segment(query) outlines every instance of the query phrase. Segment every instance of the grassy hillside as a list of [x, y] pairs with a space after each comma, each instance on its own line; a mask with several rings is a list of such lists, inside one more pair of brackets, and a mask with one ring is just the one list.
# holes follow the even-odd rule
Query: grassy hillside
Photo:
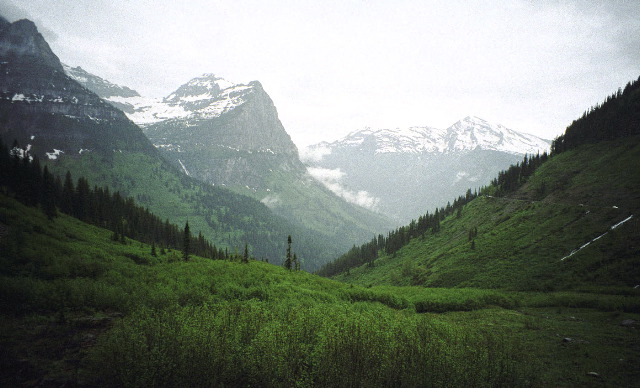
[[[631, 288], [640, 283], [640, 175], [640, 138], [633, 137], [583, 146], [556, 155], [543, 164], [518, 191], [502, 197], [492, 196], [492, 188], [466, 205], [461, 212], [445, 219], [436, 233], [430, 231], [412, 241], [393, 255], [383, 255], [372, 265], [366, 265], [338, 276], [339, 280], [365, 285], [389, 284], [396, 285], [422, 285], [434, 287], [474, 287], [522, 290], [556, 290], [613, 287]], [[602, 235], [602, 237], [568, 257], [575, 250]], [[470, 238], [470, 231], [477, 231], [477, 236]], [[612, 227], [627, 220], [616, 228]]]
[[626, 319], [640, 320], [640, 297], [636, 295], [603, 295], [584, 293], [527, 293], [466, 289], [451, 290], [410, 287], [358, 287], [256, 261], [247, 263], [208, 260], [195, 257], [189, 262], [180, 261], [180, 252], [172, 251], [152, 257], [150, 246], [130, 240], [125, 244], [112, 242], [110, 231], [91, 227], [63, 214], [50, 222], [41, 212], [0, 195], [0, 343], [1, 383], [5, 386], [125, 386], [129, 387], [214, 386], [481, 386], [582, 386], [604, 381], [605, 385], [628, 386], [638, 378], [638, 334], [632, 324], [620, 325]]
[[124, 196], [132, 196], [139, 205], [147, 207], [157, 215], [181, 226], [188, 220], [194, 235], [201, 231], [204, 236], [218, 246], [227, 247], [231, 252], [235, 249], [242, 249], [246, 243], [255, 257], [268, 259], [273, 263], [282, 263], [288, 235], [293, 235], [294, 249], [302, 259], [303, 268], [313, 270], [323, 263], [337, 256], [340, 248], [327, 236], [300, 226], [295, 223], [274, 215], [267, 207], [255, 200], [232, 192], [224, 188], [210, 186], [180, 173], [159, 158], [141, 153], [114, 152], [111, 158], [88, 152], [79, 157], [62, 157], [47, 163], [52, 172], [62, 175], [69, 169], [75, 178], [85, 176], [91, 185], [108, 186], [112, 192], [119, 191]]

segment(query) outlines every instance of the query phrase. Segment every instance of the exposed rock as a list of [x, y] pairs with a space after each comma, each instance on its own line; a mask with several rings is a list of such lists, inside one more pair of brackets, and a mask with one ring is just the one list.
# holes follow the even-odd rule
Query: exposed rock
[[107, 155], [115, 150], [132, 150], [153, 153], [157, 152], [143, 134], [123, 113], [66, 75], [58, 58], [52, 51], [33, 23], [27, 20], [22, 20], [12, 23], [4, 22], [0, 24], [0, 97], [0, 115], [3, 119], [0, 125], [0, 135], [7, 144], [16, 139], [23, 148], [30, 144], [30, 154], [44, 159], [56, 149], [60, 150], [55, 154], [78, 155], [80, 151], [90, 149]]
[[38, 31], [34, 23], [29, 20], [23, 19], [13, 23], [3, 22], [0, 26], [0, 56], [6, 61], [39, 63], [61, 72], [63, 68], [58, 58], [53, 52], [43, 37]]
[[637, 321], [632, 319], [624, 319], [620, 324], [621, 326], [628, 327], [636, 327], [637, 323]]

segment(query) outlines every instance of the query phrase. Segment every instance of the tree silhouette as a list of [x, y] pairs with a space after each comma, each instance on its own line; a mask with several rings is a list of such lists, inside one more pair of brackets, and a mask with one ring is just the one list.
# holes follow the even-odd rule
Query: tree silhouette
[[191, 241], [190, 230], [189, 226], [188, 221], [187, 221], [184, 228], [183, 247], [183, 258], [184, 262], [189, 260], [190, 252], [190, 245]]

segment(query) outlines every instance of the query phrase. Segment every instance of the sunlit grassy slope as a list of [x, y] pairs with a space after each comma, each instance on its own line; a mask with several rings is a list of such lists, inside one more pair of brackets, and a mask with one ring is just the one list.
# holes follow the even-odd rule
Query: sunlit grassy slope
[[[430, 289], [419, 287], [363, 287], [341, 283], [257, 261], [247, 263], [208, 260], [196, 257], [185, 263], [177, 251], [151, 256], [151, 247], [132, 240], [125, 244], [110, 241], [111, 232], [87, 225], [63, 215], [50, 222], [40, 212], [0, 195], [0, 343], [1, 383], [6, 386], [37, 384], [80, 386], [170, 387], [175, 386], [472, 386], [585, 386], [597, 380], [613, 386], [629, 386], [640, 377], [635, 366], [640, 360], [637, 330], [619, 324], [625, 319], [640, 319], [640, 298], [632, 290], [606, 295], [591, 293], [530, 293], [472, 289]], [[595, 370], [600, 378], [587, 374]]]
[[[421, 285], [439, 287], [474, 287], [522, 290], [557, 290], [605, 287], [633, 287], [640, 283], [640, 167], [640, 144], [638, 136], [614, 141], [582, 146], [555, 156], [541, 166], [519, 191], [504, 197], [494, 197], [490, 189], [464, 207], [459, 215], [455, 214], [443, 221], [439, 232], [426, 234], [413, 240], [396, 254], [383, 256], [374, 262], [374, 266], [366, 265], [338, 276], [339, 280], [365, 285]], [[601, 236], [589, 245], [571, 255], [573, 251]], [[478, 235], [471, 239], [469, 232], [476, 229]]]

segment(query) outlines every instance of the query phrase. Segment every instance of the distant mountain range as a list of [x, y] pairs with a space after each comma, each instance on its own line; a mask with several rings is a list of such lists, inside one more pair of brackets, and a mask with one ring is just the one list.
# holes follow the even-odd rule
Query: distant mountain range
[[523, 155], [542, 153], [549, 150], [550, 141], [512, 130], [498, 124], [493, 124], [479, 118], [470, 116], [459, 121], [448, 128], [418, 127], [387, 129], [365, 129], [353, 132], [340, 140], [313, 145], [303, 150], [303, 158], [309, 167], [309, 171], [337, 193], [356, 201], [360, 200], [375, 209], [401, 222], [408, 222], [417, 215], [443, 205], [466, 191], [488, 184], [500, 171], [521, 160]]

